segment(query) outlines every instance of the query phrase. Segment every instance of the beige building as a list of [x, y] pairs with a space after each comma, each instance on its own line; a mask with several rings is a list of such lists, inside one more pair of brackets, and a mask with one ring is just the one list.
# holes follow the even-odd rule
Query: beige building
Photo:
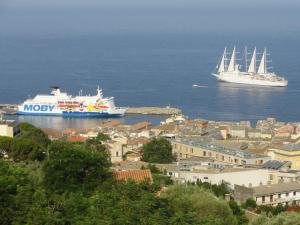
[[211, 158], [219, 162], [230, 163], [230, 164], [241, 165], [249, 164], [254, 165], [261, 165], [267, 161], [268, 161], [270, 157], [264, 155], [260, 155], [246, 151], [234, 149], [227, 148], [208, 143], [204, 143], [195, 138], [178, 138], [171, 141], [172, 145], [173, 152], [176, 154], [178, 159], [183, 159], [193, 157], [191, 156], [206, 157]]
[[273, 160], [286, 161], [290, 161], [291, 163], [291, 169], [296, 169], [294, 170], [300, 169], [300, 145], [299, 143], [297, 144], [292, 144], [284, 145], [272, 148], [271, 147], [268, 151], [268, 154], [271, 158]]
[[20, 129], [18, 123], [12, 120], [0, 120], [0, 136], [4, 136], [13, 137], [20, 133]]
[[245, 139], [247, 135], [246, 128], [247, 127], [239, 126], [232, 126], [231, 128], [230, 126], [229, 132], [231, 136], [231, 137], [236, 138], [238, 138]]

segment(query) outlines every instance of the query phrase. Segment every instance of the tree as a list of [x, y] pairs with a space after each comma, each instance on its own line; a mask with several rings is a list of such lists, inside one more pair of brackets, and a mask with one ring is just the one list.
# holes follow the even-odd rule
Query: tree
[[8, 137], [4, 136], [0, 136], [0, 158], [4, 156], [4, 155], [9, 153], [11, 151], [12, 141], [13, 143], [13, 138]]
[[108, 155], [103, 152], [99, 152], [88, 149], [83, 145], [70, 145], [62, 151], [58, 151], [55, 156], [51, 155], [49, 159], [45, 164], [43, 168], [45, 175], [45, 183], [46, 187], [52, 191], [60, 193], [64, 192], [65, 190], [69, 191], [86, 190], [93, 190], [93, 188], [110, 176], [109, 169], [111, 163]]
[[14, 161], [19, 162], [17, 161], [35, 160], [42, 161], [45, 157], [45, 149], [39, 144], [33, 140], [28, 138], [17, 138], [13, 140], [10, 152], [9, 151], [9, 156], [13, 158]]
[[163, 138], [154, 138], [149, 142], [143, 145], [142, 152], [142, 160], [151, 163], [170, 163], [174, 161], [174, 157], [172, 154], [172, 148], [171, 143], [167, 140]]
[[104, 142], [112, 139], [107, 135], [101, 132], [99, 132], [96, 138], [97, 141]]
[[40, 129], [36, 127], [29, 123], [27, 123], [23, 122], [25, 123], [20, 123], [20, 127], [21, 133], [20, 137], [27, 138], [31, 139], [35, 141], [44, 147], [47, 147], [50, 143], [51, 142], [47, 135]]
[[174, 224], [203, 224], [208, 225], [212, 224], [217, 225], [226, 225], [230, 224], [232, 225], [237, 224], [236, 219], [227, 203], [223, 200], [217, 198], [211, 193], [195, 185], [177, 185], [169, 187], [163, 197], [167, 199], [174, 212], [173, 221]]
[[[32, 193], [32, 186], [31, 186], [27, 175], [23, 169], [15, 165], [11, 162], [3, 161], [5, 160], [0, 160], [0, 220], [0, 224], [7, 225], [11, 224], [18, 216], [25, 207], [24, 203], [29, 201], [22, 201], [26, 198], [31, 199]], [[15, 224], [20, 224], [19, 222]]]
[[102, 142], [100, 140], [96, 139], [88, 139], [85, 144], [86, 144], [87, 148], [93, 149], [100, 152], [103, 151], [107, 153], [109, 153], [109, 152], [106, 146], [102, 144]]
[[248, 198], [245, 202], [245, 208], [250, 209], [255, 209], [257, 206], [256, 201], [252, 198]]
[[90, 205], [87, 211], [87, 217], [83, 220], [82, 225], [86, 220], [90, 224], [101, 224], [130, 225], [138, 225], [142, 224], [155, 225], [169, 225], [169, 219], [172, 215], [168, 202], [164, 199], [156, 197], [156, 195], [148, 190], [143, 184], [138, 184], [130, 181], [126, 182], [116, 183], [110, 186], [108, 190], [103, 189], [98, 191], [90, 197]]
[[248, 224], [249, 220], [248, 219], [245, 215], [245, 213], [240, 207], [234, 200], [230, 200], [228, 204], [231, 209], [233, 213], [236, 217], [237, 219], [238, 225], [244, 225]]

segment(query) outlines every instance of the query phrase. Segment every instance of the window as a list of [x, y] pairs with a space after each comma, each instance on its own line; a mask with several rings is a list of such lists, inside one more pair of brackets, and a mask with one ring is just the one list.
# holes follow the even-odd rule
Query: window
[[238, 163], [238, 159], [234, 159], [234, 162], [237, 163]]
[[205, 177], [203, 178], [207, 180], [208, 178], [209, 177]]
[[293, 194], [293, 196], [296, 196], [296, 191], [294, 191]]
[[286, 193], [286, 197], [289, 197], [289, 193]]
[[192, 149], [191, 147], [190, 152], [193, 153], [193, 148]]
[[281, 197], [281, 194], [278, 194], [278, 199], [282, 198]]
[[117, 158], [119, 154], [117, 153], [119, 152], [116, 152], [116, 156]]
[[270, 174], [269, 176], [269, 180], [273, 180], [273, 174]]
[[204, 150], [203, 152], [203, 156], [206, 156], [206, 152]]
[[262, 203], [265, 203], [265, 196], [262, 196]]
[[273, 202], [273, 195], [270, 195], [270, 202]]
[[223, 162], [225, 158], [222, 154], [222, 158], [221, 156]]

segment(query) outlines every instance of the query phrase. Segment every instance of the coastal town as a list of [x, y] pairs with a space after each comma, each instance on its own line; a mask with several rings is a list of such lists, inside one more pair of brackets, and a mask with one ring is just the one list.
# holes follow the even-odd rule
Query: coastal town
[[[239, 202], [243, 202], [250, 198], [255, 200], [257, 205], [266, 205], [275, 206], [279, 204], [300, 204], [300, 123], [289, 123], [277, 121], [274, 117], [260, 120], [253, 124], [249, 121], [238, 121], [234, 122], [224, 121], [213, 121], [202, 119], [187, 119], [183, 114], [176, 114], [166, 119], [158, 125], [154, 125], [147, 121], [139, 122], [131, 125], [123, 124], [121, 120], [113, 119], [100, 121], [98, 127], [87, 129], [72, 129], [58, 130], [47, 128], [42, 128], [43, 132], [52, 140], [66, 140], [70, 142], [85, 142], [90, 139], [95, 139], [100, 132], [110, 137], [104, 143], [109, 152], [114, 171], [122, 171], [137, 172], [148, 164], [142, 160], [142, 150], [144, 145], [154, 139], [163, 138], [171, 142], [172, 152], [175, 158], [174, 162], [166, 164], [157, 164], [155, 165], [176, 183], [205, 182], [218, 185], [225, 182], [231, 190], [230, 197]], [[12, 137], [19, 134], [18, 124], [13, 121], [1, 121], [0, 128], [0, 135]]]

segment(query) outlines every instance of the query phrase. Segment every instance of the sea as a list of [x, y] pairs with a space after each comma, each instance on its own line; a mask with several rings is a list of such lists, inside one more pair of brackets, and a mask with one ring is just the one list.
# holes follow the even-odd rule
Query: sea
[[[210, 120], [249, 120], [254, 123], [258, 120], [268, 117], [274, 117], [281, 121], [300, 121], [300, 52], [300, 31], [283, 33], [277, 32], [260, 34], [248, 32], [241, 33], [195, 32], [169, 32], [130, 33], [55, 35], [10, 35], [0, 34], [0, 103], [22, 103], [26, 98], [33, 97], [37, 94], [48, 94], [51, 86], [58, 86], [69, 94], [77, 95], [81, 89], [84, 94], [95, 94], [98, 84], [102, 89], [105, 96], [114, 96], [116, 105], [126, 107], [153, 106], [164, 107], [168, 106], [180, 108], [188, 118], [200, 118]], [[266, 46], [269, 53], [270, 65], [272, 70], [284, 77], [290, 82], [287, 88], [249, 86], [217, 82], [211, 74], [215, 70], [225, 46], [230, 52], [235, 45], [240, 53], [238, 58], [242, 64], [244, 47], [247, 46], [249, 52], [253, 51], [255, 45], [260, 53]], [[9, 116], [5, 118], [30, 122], [41, 127], [50, 127], [60, 129], [68, 127], [93, 127], [100, 123], [101, 119], [75, 119], [55, 117]], [[124, 123], [133, 123], [144, 120], [157, 124], [166, 117], [156, 116], [145, 116], [131, 115], [122, 119]]]

